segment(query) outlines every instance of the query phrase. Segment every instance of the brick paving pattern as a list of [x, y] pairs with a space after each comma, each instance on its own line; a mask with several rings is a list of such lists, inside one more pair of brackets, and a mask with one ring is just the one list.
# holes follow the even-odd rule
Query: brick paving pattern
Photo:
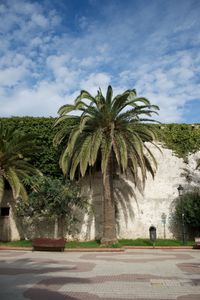
[[150, 249], [134, 249], [123, 252], [103, 253], [89, 253], [71, 252], [67, 253], [53, 252], [37, 252], [0, 250], [0, 300], [21, 300], [25, 299], [36, 300], [124, 300], [132, 299], [137, 300], [200, 300], [200, 251], [196, 250], [184, 250], [180, 249], [176, 250]]

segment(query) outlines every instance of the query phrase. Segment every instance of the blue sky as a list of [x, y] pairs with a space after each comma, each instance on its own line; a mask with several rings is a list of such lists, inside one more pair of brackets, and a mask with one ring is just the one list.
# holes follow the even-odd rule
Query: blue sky
[[104, 92], [110, 83], [116, 95], [130, 88], [136, 88], [138, 95], [147, 97], [152, 103], [160, 106], [160, 113], [159, 120], [165, 123], [177, 122], [194, 123], [200, 123], [200, 0], [86, 0], [58, 0], [29, 1], [17, 0], [0, 0], [0, 116], [20, 116], [24, 115], [37, 116], [56, 116], [58, 108], [62, 105], [73, 101], [81, 89], [85, 89], [94, 94], [100, 86]]

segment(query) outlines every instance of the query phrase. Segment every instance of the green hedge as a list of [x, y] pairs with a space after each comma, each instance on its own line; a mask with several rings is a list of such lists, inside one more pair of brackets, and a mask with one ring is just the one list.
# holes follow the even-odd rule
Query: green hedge
[[198, 124], [193, 125], [189, 124], [167, 124], [165, 125], [156, 125], [154, 126], [158, 126], [158, 139], [162, 142], [164, 142], [166, 148], [172, 149], [178, 157], [186, 158], [188, 154], [200, 150], [200, 125]]
[[24, 133], [28, 133], [29, 132], [33, 133], [36, 137], [35, 142], [40, 148], [39, 152], [36, 156], [32, 158], [32, 163], [46, 175], [54, 177], [60, 177], [62, 174], [58, 163], [61, 150], [62, 149], [53, 147], [52, 141], [55, 134], [56, 130], [53, 126], [55, 119], [53, 118], [28, 117], [13, 117], [11, 118], [0, 118], [0, 121], [6, 126], [18, 129]]
[[[59, 159], [61, 151], [61, 147], [57, 148], [53, 147], [52, 142], [54, 136], [57, 128], [53, 128], [53, 126], [55, 119], [51, 117], [47, 118], [41, 117], [13, 117], [9, 118], [0, 118], [0, 121], [6, 126], [18, 129], [25, 133], [30, 132], [34, 133], [36, 137], [35, 141], [38, 146], [40, 146], [40, 150], [36, 157], [32, 157], [32, 163], [38, 168], [46, 175], [57, 177], [61, 176], [62, 174], [58, 164]], [[148, 125], [151, 126], [156, 126], [158, 133], [158, 140], [164, 143], [166, 147], [173, 150], [177, 156], [185, 158], [189, 152], [194, 152], [200, 149], [200, 125], [197, 124], [193, 126], [188, 124], [168, 124], [164, 125]]]

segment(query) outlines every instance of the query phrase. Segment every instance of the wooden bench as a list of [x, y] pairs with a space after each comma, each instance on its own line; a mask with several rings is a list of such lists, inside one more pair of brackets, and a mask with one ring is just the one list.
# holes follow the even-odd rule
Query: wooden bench
[[196, 249], [200, 249], [200, 237], [196, 237], [195, 239], [195, 243], [194, 248]]
[[61, 238], [57, 239], [47, 238], [34, 238], [32, 242], [33, 242], [33, 250], [46, 251], [64, 251], [65, 245], [65, 239]]

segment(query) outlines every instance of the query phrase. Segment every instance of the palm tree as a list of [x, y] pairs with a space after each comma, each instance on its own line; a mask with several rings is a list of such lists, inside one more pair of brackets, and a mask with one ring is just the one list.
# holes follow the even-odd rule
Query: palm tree
[[[151, 126], [144, 123], [152, 120], [148, 118], [160, 108], [151, 104], [147, 99], [142, 97], [138, 98], [134, 89], [125, 91], [124, 93], [113, 98], [112, 86], [108, 86], [106, 97], [104, 97], [100, 89], [95, 97], [94, 97], [86, 91], [82, 91], [75, 101], [73, 105], [68, 104], [61, 107], [58, 112], [59, 116], [54, 125], [63, 124], [55, 135], [54, 144], [66, 143], [60, 158], [60, 165], [64, 174], [69, 174], [71, 180], [73, 180], [78, 169], [83, 177], [86, 173], [86, 170], [93, 167], [99, 158], [101, 162], [101, 169], [103, 181], [104, 209], [103, 235], [101, 241], [104, 245], [116, 242], [115, 206], [113, 192], [113, 172], [116, 171], [116, 166], [121, 173], [127, 174], [129, 170], [137, 187], [141, 178], [144, 185], [148, 170], [154, 177], [156, 163], [155, 159], [145, 142], [153, 143], [155, 137], [155, 133]], [[71, 115], [72, 110], [78, 114]]]
[[21, 198], [25, 200], [27, 199], [27, 195], [26, 190], [24, 186], [23, 181], [28, 176], [41, 174], [36, 168], [29, 163], [28, 159], [37, 149], [32, 134], [28, 134], [24, 135], [16, 130], [5, 128], [0, 122], [0, 202], [3, 197], [6, 185], [7, 185], [11, 188], [14, 199]]

